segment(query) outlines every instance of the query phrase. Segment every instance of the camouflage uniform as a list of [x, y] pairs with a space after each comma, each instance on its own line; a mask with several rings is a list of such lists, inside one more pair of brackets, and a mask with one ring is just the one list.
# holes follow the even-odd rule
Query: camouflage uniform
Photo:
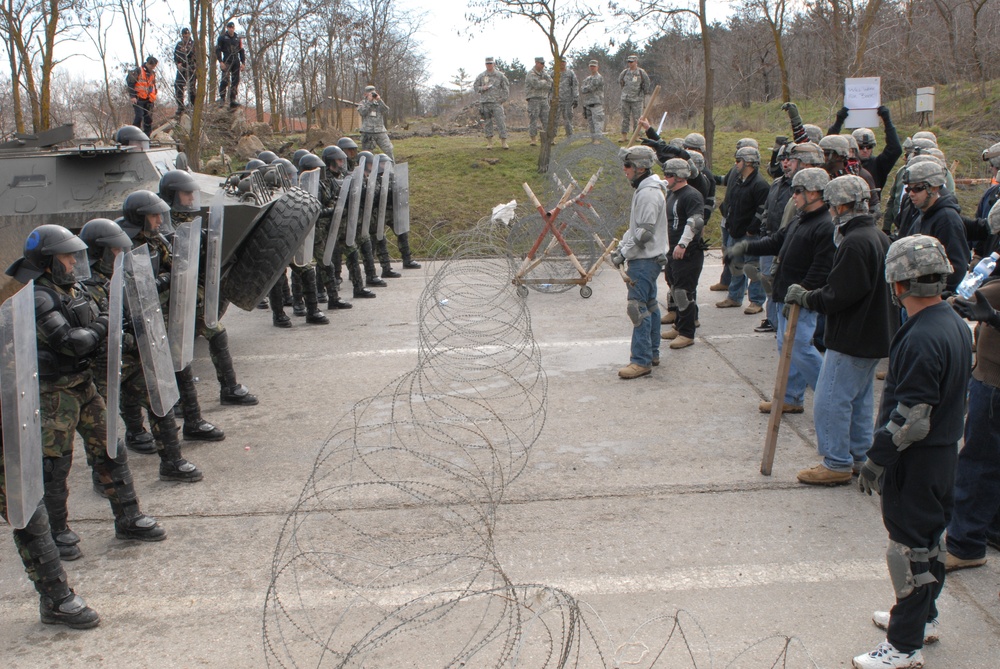
[[632, 131], [635, 127], [644, 110], [645, 96], [651, 92], [651, 85], [649, 77], [646, 71], [638, 66], [634, 71], [628, 68], [624, 69], [619, 76], [619, 83], [621, 87], [621, 109], [622, 113], [621, 132], [626, 134]]
[[339, 301], [338, 287], [332, 265], [324, 265], [323, 258], [333, 222], [332, 217], [333, 211], [341, 194], [341, 186], [344, 179], [338, 179], [330, 169], [323, 169], [322, 176], [319, 183], [319, 200], [324, 208], [317, 220], [314, 237], [313, 256], [315, 264], [317, 285], [326, 287], [330, 308], [334, 308]]
[[589, 130], [593, 140], [600, 140], [604, 130], [604, 118], [605, 114], [603, 105], [604, 99], [604, 86], [603, 77], [599, 72], [585, 78], [580, 88], [581, 100], [584, 109], [583, 114], [588, 119]]
[[384, 115], [390, 110], [380, 98], [373, 100], [366, 100], [356, 107], [362, 120], [361, 127], [361, 150], [374, 150], [375, 145], [393, 160], [393, 147], [384, 124]]
[[508, 135], [505, 120], [505, 114], [502, 106], [507, 100], [509, 96], [509, 81], [503, 73], [497, 70], [491, 72], [487, 70], [478, 75], [474, 83], [474, 89], [479, 95], [479, 110], [484, 123], [484, 131], [486, 139], [491, 139], [494, 133], [493, 128], [495, 122], [498, 134], [501, 139], [506, 139]]
[[533, 142], [538, 134], [540, 125], [543, 136], [545, 136], [550, 108], [549, 98], [552, 91], [552, 78], [544, 69], [540, 71], [536, 68], [532, 68], [527, 72], [525, 80], [525, 87], [529, 116], [529, 135]]
[[563, 122], [567, 137], [573, 135], [573, 110], [577, 104], [580, 92], [579, 81], [574, 71], [568, 68], [564, 68], [560, 76], [559, 93], [559, 117]]

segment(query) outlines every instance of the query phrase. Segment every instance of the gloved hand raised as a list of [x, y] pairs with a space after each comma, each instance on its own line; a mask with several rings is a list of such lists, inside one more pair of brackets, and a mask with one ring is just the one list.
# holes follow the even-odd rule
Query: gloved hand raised
[[842, 106], [836, 113], [836, 118], [841, 124], [846, 120], [850, 110], [846, 106]]
[[791, 102], [786, 102], [780, 108], [787, 113], [793, 124], [797, 123], [801, 124], [801, 118], [796, 104]]

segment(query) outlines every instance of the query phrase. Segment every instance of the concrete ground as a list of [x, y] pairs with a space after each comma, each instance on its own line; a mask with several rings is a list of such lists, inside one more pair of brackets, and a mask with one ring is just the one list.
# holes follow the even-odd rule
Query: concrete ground
[[[621, 382], [615, 372], [628, 361], [630, 325], [625, 314], [625, 289], [614, 271], [602, 271], [585, 301], [574, 290], [557, 295], [529, 294], [530, 319], [548, 381], [546, 423], [520, 478], [508, 487], [497, 513], [493, 550], [511, 582], [556, 586], [585, 604], [586, 618], [608, 662], [618, 650], [620, 666], [649, 666], [656, 648], [625, 644], [632, 632], [659, 614], [681, 613], [686, 644], [673, 637], [656, 667], [771, 667], [790, 636], [787, 666], [845, 667], [884, 638], [869, 617], [894, 601], [883, 558], [886, 540], [876, 499], [860, 494], [855, 486], [816, 489], [796, 483], [795, 473], [817, 462], [810, 398], [804, 415], [788, 416], [782, 425], [772, 477], [758, 473], [767, 419], [756, 407], [773, 389], [776, 358], [773, 335], [752, 332], [761, 317], [713, 307], [724, 295], [707, 291], [721, 269], [717, 255], [706, 264], [700, 290], [701, 324], [696, 345], [678, 352], [663, 348], [662, 363], [649, 378]], [[108, 504], [92, 493], [80, 445], [71, 479], [71, 525], [82, 537], [83, 559], [65, 565], [72, 584], [103, 617], [97, 630], [76, 631], [39, 624], [36, 598], [10, 540], [0, 541], [0, 667], [265, 667], [262, 633], [264, 606], [278, 536], [332, 427], [360, 399], [374, 395], [417, 363], [417, 303], [429, 273], [412, 270], [379, 291], [377, 300], [355, 300], [355, 309], [330, 314], [332, 326], [307, 326], [298, 318], [290, 331], [273, 329], [268, 312], [229, 312], [225, 318], [240, 379], [261, 398], [257, 408], [220, 407], [206, 344], [200, 341], [195, 366], [205, 417], [226, 430], [226, 441], [212, 444], [186, 443], [185, 454], [205, 472], [204, 482], [191, 485], [159, 482], [155, 456], [131, 456], [143, 508], [160, 519], [170, 534], [163, 544], [143, 544], [115, 541]], [[925, 649], [926, 667], [992, 669], [1000, 665], [1000, 555], [991, 549], [987, 566], [950, 575], [941, 598], [942, 641]], [[318, 618], [328, 614], [338, 593], [304, 588], [301, 605]], [[400, 646], [392, 663], [357, 666], [434, 667], [425, 657]], [[404, 525], [410, 509], [379, 509], [377, 499], [371, 512]]]

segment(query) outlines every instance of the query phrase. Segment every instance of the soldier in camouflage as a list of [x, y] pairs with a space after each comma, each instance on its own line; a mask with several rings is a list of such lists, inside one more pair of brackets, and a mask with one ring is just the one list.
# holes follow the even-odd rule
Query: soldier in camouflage
[[559, 65], [561, 71], [559, 89], [559, 118], [563, 121], [567, 137], [573, 135], [573, 110], [579, 106], [580, 87], [578, 78], [573, 70], [566, 67], [566, 58], [560, 58]]
[[484, 132], [487, 142], [487, 148], [492, 148], [495, 122], [502, 148], [509, 149], [507, 142], [507, 131], [503, 106], [509, 97], [509, 81], [503, 73], [496, 70], [494, 58], [488, 56], [485, 60], [486, 70], [478, 75], [474, 83], [474, 89], [479, 95], [479, 109], [480, 115], [484, 122]]
[[393, 160], [393, 146], [389, 138], [384, 122], [384, 115], [390, 111], [383, 101], [374, 86], [367, 86], [364, 90], [364, 100], [356, 107], [362, 120], [361, 127], [361, 149], [372, 151], [376, 145]]
[[334, 275], [332, 265], [324, 264], [323, 258], [330, 232], [334, 210], [341, 195], [341, 186], [346, 170], [347, 156], [338, 146], [332, 145], [324, 149], [320, 158], [311, 153], [303, 156], [299, 163], [299, 170], [322, 169], [319, 187], [319, 199], [323, 207], [316, 224], [314, 239], [314, 259], [316, 266], [317, 284], [326, 287], [328, 298], [328, 309], [352, 309], [351, 303], [339, 299], [339, 287]]
[[590, 75], [585, 79], [580, 87], [580, 91], [583, 108], [583, 114], [588, 123], [593, 144], [599, 144], [604, 130], [604, 86], [603, 77], [599, 71], [599, 64], [597, 60], [590, 60], [589, 65]]
[[621, 107], [622, 115], [621, 130], [623, 143], [628, 139], [629, 133], [633, 131], [644, 111], [645, 98], [651, 91], [650, 79], [646, 71], [638, 66], [638, 59], [636, 55], [630, 55], [627, 59], [627, 66], [619, 76], [619, 84], [621, 88]]
[[[375, 164], [380, 160], [369, 151], [362, 151], [357, 155], [364, 158], [364, 167], [360, 198], [362, 211], [359, 212], [356, 233], [356, 241], [364, 269], [365, 277], [365, 286], [370, 287], [383, 287], [387, 286], [386, 282], [379, 277], [377, 271], [372, 236], [374, 232], [371, 225], [372, 216], [367, 220], [363, 220], [363, 214], [368, 195], [368, 182], [372, 169], [376, 169]], [[373, 206], [373, 214], [378, 214]]]
[[544, 70], [545, 62], [543, 57], [536, 57], [534, 67], [527, 72], [525, 80], [525, 92], [527, 101], [529, 117], [529, 134], [531, 146], [537, 145], [536, 139], [541, 126], [542, 141], [547, 141], [547, 126], [550, 109], [549, 99], [552, 93], [552, 77]]
[[36, 322], [43, 458], [44, 500], [53, 539], [63, 560], [81, 558], [80, 537], [68, 527], [68, 478], [72, 463], [74, 434], [79, 434], [103, 485], [115, 518], [116, 538], [158, 542], [166, 538], [166, 532], [154, 518], [141, 513], [125, 449], [112, 460], [107, 453], [106, 406], [94, 383], [93, 360], [102, 347], [106, 346], [108, 317], [79, 282], [89, 276], [86, 244], [66, 229], [56, 225], [42, 225], [31, 232], [25, 242], [23, 256], [7, 269], [7, 274], [24, 283], [35, 279]]

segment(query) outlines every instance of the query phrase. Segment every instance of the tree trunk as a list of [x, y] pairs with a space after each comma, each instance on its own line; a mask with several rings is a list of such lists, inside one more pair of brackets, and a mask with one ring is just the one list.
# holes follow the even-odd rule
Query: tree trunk
[[874, 25], [877, 14], [882, 4], [882, 0], [869, 0], [864, 13], [861, 24], [858, 30], [858, 41], [854, 61], [851, 68], [851, 75], [858, 76], [863, 73], [864, 58], [868, 47], [868, 43], [871, 31]]
[[699, 0], [699, 20], [701, 29], [704, 60], [705, 83], [703, 113], [704, 134], [706, 141], [706, 149], [705, 158], [706, 164], [711, 165], [714, 141], [715, 126], [714, 121], [714, 68], [712, 60], [710, 29], [707, 21], [706, 10], [706, 0]]

